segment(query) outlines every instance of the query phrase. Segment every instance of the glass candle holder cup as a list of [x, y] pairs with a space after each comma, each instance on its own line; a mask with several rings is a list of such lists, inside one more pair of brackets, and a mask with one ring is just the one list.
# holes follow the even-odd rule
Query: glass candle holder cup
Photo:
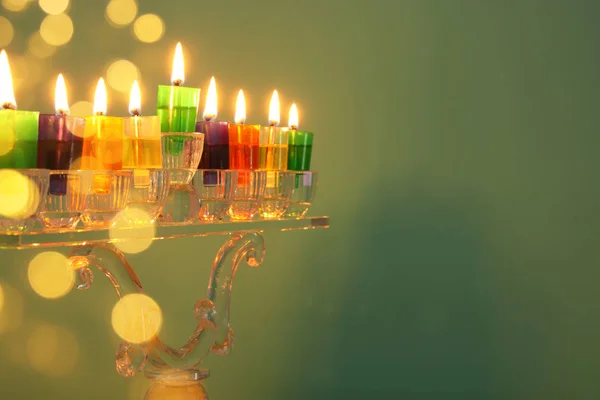
[[[40, 219], [45, 228], [53, 230], [70, 230], [75, 229], [79, 221], [85, 206], [85, 201], [91, 185], [91, 175], [88, 171], [68, 170], [50, 170], [49, 175], [50, 186], [40, 213]], [[60, 191], [53, 187], [53, 181], [60, 183]]]
[[176, 185], [170, 187], [167, 200], [161, 212], [159, 219], [162, 225], [183, 225], [190, 224], [197, 221], [200, 208], [200, 200], [196, 191], [193, 185], [189, 184], [185, 185]]
[[34, 227], [37, 217], [45, 201], [49, 185], [49, 171], [44, 169], [22, 169], [18, 170], [6, 170], [0, 171], [0, 198], [2, 198], [0, 205], [0, 231], [8, 233], [21, 233], [29, 231]]
[[39, 113], [26, 111], [7, 109], [0, 109], [0, 168], [6, 168], [27, 169], [36, 168], [37, 162], [37, 157], [38, 123]]
[[288, 141], [289, 146], [288, 153], [288, 169], [298, 171], [310, 171], [313, 143], [313, 133], [307, 132], [302, 132], [294, 130], [289, 130]]
[[111, 226], [115, 217], [126, 207], [128, 200], [132, 177], [132, 171], [121, 170], [117, 171], [89, 171], [92, 186], [100, 180], [103, 186], [106, 190], [98, 191], [91, 190], [86, 197], [84, 210], [81, 216], [81, 220], [85, 226], [97, 228], [106, 228]]
[[282, 217], [288, 208], [293, 191], [295, 178], [295, 172], [279, 171], [266, 171], [266, 183], [264, 196], [261, 202], [261, 206], [260, 213], [263, 218], [268, 219], [274, 219]]
[[259, 151], [260, 156], [259, 163], [259, 168], [267, 170], [288, 170], [288, 128], [283, 128], [272, 126], [264, 126], [260, 128]]
[[260, 210], [260, 206], [265, 194], [266, 182], [266, 171], [239, 170], [237, 173], [238, 175], [237, 184], [234, 190], [233, 199], [228, 211], [230, 218], [234, 220], [250, 220], [254, 218]]
[[233, 197], [238, 180], [238, 172], [233, 170], [225, 170], [217, 169], [215, 170], [198, 170], [193, 180], [193, 184], [200, 199], [200, 210], [198, 214], [199, 219], [203, 221], [219, 221], [223, 219], [232, 203]]
[[163, 168], [169, 170], [171, 175], [171, 185], [188, 185], [191, 181], [196, 171], [202, 155], [205, 134], [201, 133], [193, 133], [167, 132], [162, 134]]
[[158, 85], [157, 108], [157, 113], [160, 119], [161, 125], [161, 132], [195, 132], [197, 115], [200, 96], [200, 89], [177, 86]]
[[132, 176], [127, 205], [128, 209], [137, 209], [143, 211], [143, 213], [132, 213], [138, 218], [146, 218], [142, 221], [131, 221], [131, 224], [152, 222], [158, 218], [167, 200], [170, 184], [170, 174], [168, 170], [162, 169], [140, 169], [138, 170], [132, 170]]
[[293, 190], [289, 205], [285, 213], [285, 217], [290, 218], [303, 218], [307, 213], [312, 204], [317, 192], [318, 184], [318, 173], [311, 171], [297, 171], [295, 174]]
[[259, 168], [259, 162], [260, 158], [259, 151], [259, 147], [260, 125], [229, 124], [229, 168], [236, 170], [255, 170]]
[[[70, 170], [74, 162], [82, 157], [85, 123], [85, 119], [80, 118], [54, 114], [43, 114], [39, 116], [39, 126], [37, 156], [37, 168], [48, 169], [58, 171], [63, 171]], [[67, 181], [70, 174], [62, 173], [50, 173], [50, 186], [49, 195], [65, 195], [67, 192]]]

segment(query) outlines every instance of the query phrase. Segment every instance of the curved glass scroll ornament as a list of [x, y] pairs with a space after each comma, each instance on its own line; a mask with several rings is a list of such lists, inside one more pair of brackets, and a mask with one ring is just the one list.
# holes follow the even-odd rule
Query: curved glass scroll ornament
[[[116, 357], [117, 371], [123, 376], [130, 377], [145, 369], [147, 376], [158, 381], [157, 385], [163, 385], [173, 382], [198, 381], [208, 376], [208, 369], [197, 368], [211, 351], [219, 355], [227, 355], [233, 345], [234, 334], [229, 324], [231, 295], [233, 286], [233, 279], [240, 264], [244, 261], [251, 267], [257, 267], [263, 262], [265, 250], [263, 236], [258, 232], [233, 233], [219, 250], [213, 263], [206, 296], [197, 301], [194, 308], [195, 317], [197, 322], [195, 330], [181, 347], [172, 347], [163, 342], [158, 335], [146, 344], [135, 344], [122, 341], [117, 350]], [[82, 290], [90, 289], [94, 278], [91, 266], [95, 268], [107, 277], [113, 286], [119, 298], [132, 293], [143, 293], [142, 285], [134, 270], [120, 250], [109, 244], [92, 244], [75, 247], [70, 254], [71, 265], [77, 270], [77, 289]]]

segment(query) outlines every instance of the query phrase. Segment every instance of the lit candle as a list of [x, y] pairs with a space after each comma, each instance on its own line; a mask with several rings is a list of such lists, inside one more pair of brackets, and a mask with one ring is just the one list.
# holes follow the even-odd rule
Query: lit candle
[[124, 123], [123, 166], [124, 169], [146, 168], [162, 168], [162, 158], [161, 139], [160, 118], [157, 116], [141, 116], [141, 94], [138, 82], [134, 80], [130, 94], [129, 112], [132, 117], [124, 119]]
[[[55, 114], [40, 114], [39, 119], [38, 150], [37, 157], [37, 168], [57, 170], [69, 170], [73, 162], [81, 157], [82, 153], [85, 119], [69, 116], [69, 107], [65, 82], [62, 74], [59, 74], [56, 82], [55, 93]], [[55, 195], [65, 195], [67, 188], [67, 175], [51, 174], [49, 193]]]
[[15, 99], [10, 68], [6, 52], [3, 49], [0, 54], [0, 168], [35, 168], [37, 163], [37, 145], [39, 112], [23, 111], [17, 110], [16, 100]]
[[185, 77], [184, 70], [184, 61], [181, 43], [177, 43], [173, 64], [171, 86], [162, 85], [158, 85], [157, 112], [161, 122], [161, 132], [194, 132], [196, 127], [196, 123], [200, 94], [200, 89], [183, 87]]
[[288, 124], [290, 129], [289, 134], [288, 169], [298, 171], [309, 171], [311, 162], [313, 139], [313, 133], [309, 132], [302, 132], [298, 131], [299, 121], [298, 110], [295, 104], [292, 104], [289, 115], [289, 122]]
[[95, 93], [93, 112], [94, 116], [86, 117], [86, 123], [84, 133], [84, 138], [82, 162], [82, 169], [93, 170], [118, 170], [122, 169], [123, 144], [123, 119], [118, 117], [112, 117], [106, 116], [107, 110], [107, 94], [104, 80], [100, 78], [97, 85]]
[[224, 121], [216, 121], [217, 113], [217, 94], [215, 78], [212, 76], [209, 86], [205, 108], [203, 114], [204, 121], [197, 121], [195, 131], [205, 133], [204, 148], [199, 168], [202, 169], [229, 169], [229, 138], [228, 133], [229, 123]]
[[238, 96], [236, 104], [235, 123], [229, 125], [229, 160], [231, 169], [246, 170], [254, 170], [259, 168], [259, 137], [260, 125], [249, 125], [245, 124], [246, 115], [245, 98], [242, 90], [240, 90]]
[[[81, 169], [90, 170], [121, 170], [123, 157], [123, 118], [106, 116], [107, 110], [107, 94], [104, 80], [100, 78], [97, 85], [95, 93], [93, 112], [93, 116], [87, 117], [84, 132], [83, 154], [81, 164]], [[93, 183], [92, 192], [104, 194], [110, 192], [110, 175], [95, 175]]]
[[262, 127], [260, 131], [260, 157], [259, 168], [267, 170], [287, 170], [288, 164], [288, 128], [284, 128], [278, 127], [280, 120], [280, 106], [278, 93], [276, 89], [272, 95], [269, 112], [269, 126]]

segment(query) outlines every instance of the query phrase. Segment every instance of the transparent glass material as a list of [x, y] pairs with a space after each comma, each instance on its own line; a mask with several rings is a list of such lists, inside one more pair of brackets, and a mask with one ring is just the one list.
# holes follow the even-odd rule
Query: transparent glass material
[[267, 182], [266, 177], [266, 171], [239, 170], [238, 175], [237, 184], [234, 190], [233, 201], [227, 212], [231, 219], [236, 220], [249, 220], [254, 218], [259, 212], [261, 203], [264, 197]]
[[[135, 209], [143, 211], [140, 215], [144, 218], [144, 222], [150, 222], [157, 219], [167, 200], [170, 184], [170, 171], [163, 169], [136, 169], [132, 171], [132, 177], [127, 207], [130, 209]], [[148, 219], [143, 215], [147, 215]]]
[[11, 233], [22, 233], [31, 230], [34, 226], [38, 215], [45, 201], [49, 185], [49, 170], [43, 169], [21, 169], [17, 170], [4, 170], [2, 176], [0, 211], [0, 232]]
[[313, 171], [299, 171], [295, 173], [294, 186], [290, 203], [284, 215], [287, 218], [303, 218], [307, 213], [315, 198], [318, 186], [318, 173]]
[[200, 162], [203, 150], [204, 140], [204, 133], [180, 133], [168, 132], [162, 134], [163, 168], [170, 170], [171, 176], [171, 185], [186, 185], [190, 183], [195, 173]]
[[[81, 216], [81, 220], [85, 226], [99, 228], [109, 227], [113, 224], [115, 216], [126, 207], [129, 195], [132, 177], [132, 171], [122, 170], [116, 171], [88, 171], [92, 182], [92, 189], [86, 198], [84, 210]], [[100, 181], [102, 190], [94, 190], [94, 186]]]
[[289, 205], [291, 197], [293, 192], [295, 176], [295, 172], [279, 171], [267, 171], [265, 192], [261, 204], [261, 208], [260, 212], [263, 218], [270, 219], [275, 218], [279, 218], [284, 215]]
[[198, 216], [201, 221], [219, 221], [224, 218], [232, 202], [233, 196], [238, 180], [238, 172], [231, 170], [198, 170], [193, 180], [193, 185], [200, 199], [200, 209]]
[[81, 213], [83, 212], [86, 198], [90, 190], [91, 182], [91, 175], [89, 171], [66, 170], [51, 170], [49, 174], [50, 183], [48, 192], [45, 198], [40, 214], [40, 219], [45, 228], [52, 229], [63, 229], [70, 230], [75, 228], [80, 220]]
[[[285, 219], [242, 221], [235, 221], [227, 220], [209, 223], [196, 220], [191, 224], [164, 224], [160, 222], [156, 223], [156, 231], [145, 231], [131, 239], [125, 234], [115, 235], [126, 240], [150, 239], [154, 240], [173, 239], [185, 237], [226, 236], [234, 232], [309, 230], [329, 227], [329, 218], [322, 216], [297, 219]], [[126, 225], [122, 227], [105, 227], [101, 228], [79, 227], [73, 231], [66, 230], [54, 231], [43, 230], [37, 227], [27, 232], [0, 232], [0, 248], [9, 249], [43, 248], [63, 246], [95, 245], [112, 242], [110, 233], [116, 230], [124, 232], [130, 230]]]
[[162, 210], [159, 220], [161, 223], [166, 225], [173, 224], [190, 224], [194, 222], [198, 219], [198, 214], [200, 211], [200, 200], [193, 185], [189, 184], [190, 185], [171, 185], [166, 203]]

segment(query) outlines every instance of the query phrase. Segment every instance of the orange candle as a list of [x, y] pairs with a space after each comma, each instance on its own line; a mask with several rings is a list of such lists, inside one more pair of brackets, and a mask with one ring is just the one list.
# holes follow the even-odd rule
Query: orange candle
[[244, 95], [241, 89], [238, 94], [237, 102], [236, 106], [235, 123], [229, 125], [229, 135], [230, 169], [245, 170], [255, 170], [259, 168], [259, 147], [260, 125], [248, 125], [244, 123], [246, 118], [246, 112]]

